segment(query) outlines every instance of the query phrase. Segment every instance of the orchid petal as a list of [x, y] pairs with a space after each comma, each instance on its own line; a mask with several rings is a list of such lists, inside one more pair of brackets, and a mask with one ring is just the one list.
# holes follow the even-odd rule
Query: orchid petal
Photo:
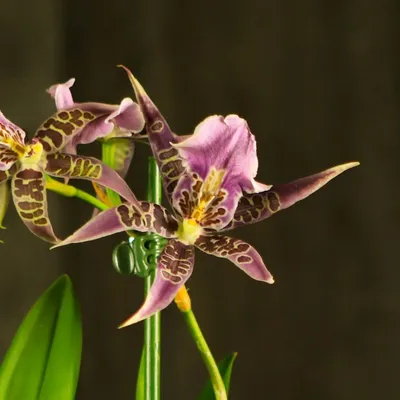
[[274, 280], [271, 274], [266, 267], [259, 253], [249, 244], [239, 239], [233, 238], [226, 236], [216, 236], [200, 236], [197, 240], [195, 244], [199, 249], [208, 254], [218, 257], [228, 259], [252, 278], [256, 280], [263, 281], [272, 284]]
[[24, 146], [25, 132], [20, 128], [7, 119], [0, 111], [0, 171], [4, 171], [9, 169], [19, 158], [18, 154], [15, 150], [24, 153]]
[[192, 273], [194, 262], [194, 246], [187, 246], [176, 240], [170, 240], [163, 250], [159, 258], [154, 282], [143, 304], [140, 309], [123, 323], [118, 328], [126, 327], [149, 317], [167, 307], [174, 299], [177, 293], [182, 286], [188, 280]]
[[57, 109], [67, 111], [71, 109], [78, 109], [93, 113], [97, 117], [92, 122], [87, 124], [80, 132], [74, 135], [68, 146], [64, 151], [69, 153], [76, 154], [76, 146], [79, 144], [87, 144], [111, 134], [115, 137], [129, 137], [134, 133], [140, 132], [143, 128], [145, 123], [143, 115], [138, 104], [129, 98], [124, 98], [119, 105], [113, 105], [102, 103], [91, 102], [81, 103], [74, 103], [70, 89], [75, 81], [73, 78], [65, 83], [54, 85], [48, 89], [48, 93], [55, 99]]
[[128, 132], [137, 133], [143, 130], [145, 123], [144, 117], [142, 112], [138, 104], [134, 102], [131, 98], [124, 98], [116, 110], [109, 115], [106, 121], [107, 122], [114, 120], [117, 126], [123, 131]]
[[74, 103], [72, 95], [70, 88], [75, 84], [75, 78], [70, 78], [66, 83], [52, 85], [47, 91], [54, 99], [56, 104], [57, 110], [61, 110], [73, 107]]
[[16, 173], [18, 169], [17, 165], [13, 164], [9, 169], [4, 171], [0, 170], [0, 184], [5, 182], [10, 179], [10, 177]]
[[4, 171], [0, 171], [0, 229], [6, 229], [3, 225], [3, 221], [6, 213], [9, 201], [9, 197], [10, 193], [9, 187], [6, 181], [4, 179], [2, 182], [1, 178], [2, 172], [4, 175]]
[[54, 247], [62, 246], [74, 243], [79, 243], [97, 239], [117, 233], [125, 231], [134, 230], [141, 232], [152, 232], [167, 238], [175, 238], [178, 227], [178, 223], [170, 212], [160, 205], [142, 201], [135, 205], [126, 203], [99, 213], [98, 215], [93, 218], [70, 236]]
[[171, 144], [179, 142], [179, 137], [172, 132], [165, 119], [145, 91], [141, 85], [127, 68], [122, 66], [127, 73], [136, 95], [138, 101], [143, 113], [146, 123], [149, 142], [163, 178], [163, 185], [169, 200], [170, 200], [178, 181], [184, 170], [181, 158], [179, 157], [178, 152]]
[[27, 164], [22, 166], [18, 172], [13, 177], [11, 183], [12, 194], [15, 206], [20, 217], [31, 232], [40, 238], [51, 243], [56, 243], [60, 240], [55, 236], [48, 215], [47, 200], [44, 175], [38, 166]]
[[[209, 228], [220, 229], [231, 221], [243, 190], [252, 193], [268, 190], [271, 186], [259, 183], [254, 180], [258, 167], [258, 161], [256, 153], [256, 143], [254, 137], [251, 133], [245, 120], [235, 115], [230, 115], [226, 117], [218, 116], [207, 117], [202, 123], [198, 125], [193, 135], [173, 146], [178, 150], [188, 170], [187, 174], [180, 179], [173, 195], [173, 205], [185, 218], [197, 218], [192, 215], [187, 215], [188, 208], [186, 204], [192, 202], [194, 207], [201, 207], [206, 210], [199, 223]], [[207, 199], [215, 199], [211, 204]]]
[[11, 168], [18, 160], [19, 159], [18, 154], [9, 148], [1, 146], [1, 143], [0, 145], [0, 171], [5, 171]]
[[56, 113], [48, 119], [40, 126], [35, 135], [39, 140], [42, 143], [44, 151], [49, 154], [57, 152], [65, 148], [66, 145], [72, 141], [75, 135], [79, 134], [82, 130], [86, 126], [98, 116], [97, 112], [87, 111], [81, 109], [76, 108], [68, 110], [63, 110]]
[[[81, 132], [74, 136], [72, 142], [75, 147], [79, 144], [86, 144], [91, 143], [98, 139], [103, 138], [109, 135], [116, 138], [131, 137], [133, 133], [138, 133], [144, 128], [144, 118], [138, 104], [134, 103], [132, 99], [128, 98], [124, 98], [119, 106], [107, 106], [112, 107], [107, 111], [109, 112], [97, 118], [86, 126]], [[99, 103], [81, 103], [76, 105], [76, 107], [90, 109], [90, 104], [96, 107], [108, 105]]]
[[24, 131], [19, 127], [6, 118], [0, 110], [0, 144], [9, 140], [19, 143], [23, 145], [26, 135]]
[[271, 190], [256, 194], [251, 194], [245, 193], [239, 203], [233, 219], [223, 230], [228, 230], [261, 221], [273, 215], [279, 211], [287, 208], [299, 201], [304, 199], [318, 190], [331, 180], [345, 171], [359, 165], [359, 162], [351, 162], [330, 168], [319, 173], [303, 178], [299, 179], [287, 184], [274, 185]]
[[231, 185], [237, 186], [237, 191], [243, 190], [252, 193], [268, 190], [270, 186], [259, 183], [254, 180], [258, 169], [258, 160], [256, 152], [256, 142], [245, 120], [236, 115], [229, 115], [226, 117], [215, 115], [207, 118], [197, 126], [193, 134], [186, 139], [174, 145], [178, 150], [180, 155], [185, 161], [190, 170], [198, 174], [204, 181], [212, 168], [225, 171], [224, 180], [222, 184], [222, 188], [227, 188]]
[[134, 204], [138, 203], [136, 198], [125, 181], [111, 168], [95, 158], [91, 157], [73, 155], [64, 153], [49, 154], [46, 159], [47, 161], [45, 168], [46, 173], [52, 176], [68, 178], [84, 179], [98, 183], [111, 189], [123, 197], [128, 201]]

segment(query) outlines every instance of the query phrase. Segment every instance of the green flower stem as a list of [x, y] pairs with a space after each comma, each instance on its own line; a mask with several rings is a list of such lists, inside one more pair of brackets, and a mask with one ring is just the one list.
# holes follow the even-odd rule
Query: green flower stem
[[203, 335], [199, 325], [191, 308], [191, 300], [184, 285], [178, 293], [175, 301], [184, 318], [190, 333], [198, 349], [208, 371], [213, 388], [216, 400], [227, 400], [227, 395], [225, 386], [217, 364]]
[[[160, 353], [161, 347], [161, 335], [160, 330], [161, 324], [160, 313], [158, 312], [144, 321], [144, 328], [145, 332], [144, 341], [145, 373], [144, 377], [145, 387], [145, 400], [160, 400], [160, 373], [161, 357]], [[160, 204], [162, 199], [162, 182], [159, 170], [154, 157], [149, 157], [148, 164], [148, 183], [147, 200], [154, 203]], [[149, 292], [155, 277], [155, 268], [145, 280], [145, 298]], [[161, 249], [156, 249], [156, 251], [161, 251]]]
[[86, 192], [79, 189], [73, 186], [65, 184], [50, 177], [50, 176], [46, 175], [46, 188], [49, 190], [66, 197], [75, 197], [80, 199], [86, 202], [103, 211], [109, 208], [108, 206], [101, 201], [95, 197]]

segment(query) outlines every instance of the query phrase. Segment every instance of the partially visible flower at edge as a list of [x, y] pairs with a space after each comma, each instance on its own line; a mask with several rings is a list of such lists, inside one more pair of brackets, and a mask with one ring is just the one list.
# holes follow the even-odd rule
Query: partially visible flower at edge
[[[100, 184], [111, 189], [133, 204], [137, 202], [135, 197], [124, 180], [112, 169], [93, 157], [80, 156], [63, 152], [68, 147], [75, 136], [81, 134], [89, 124], [93, 124], [104, 117], [105, 109], [98, 107], [93, 107], [91, 103], [81, 103], [78, 108], [72, 108], [55, 113], [42, 124], [31, 141], [25, 141], [25, 132], [10, 121], [0, 112], [0, 191], [5, 190], [4, 186], [11, 179], [11, 190], [15, 206], [19, 215], [30, 231], [42, 239], [55, 244], [60, 241], [55, 235], [48, 216], [45, 182], [45, 174], [57, 177], [86, 179]], [[1, 210], [6, 202], [2, 200]]]
[[172, 132], [164, 118], [134, 76], [126, 69], [145, 117], [149, 141], [161, 172], [165, 191], [174, 211], [174, 215], [161, 206], [143, 201], [138, 205], [124, 204], [102, 212], [57, 246], [88, 241], [130, 229], [157, 233], [169, 240], [158, 259], [155, 280], [147, 297], [141, 308], [120, 326], [124, 327], [142, 320], [163, 309], [171, 303], [181, 286], [185, 284], [192, 272], [194, 263], [194, 246], [208, 254], [228, 259], [254, 279], [270, 283], [274, 282], [260, 255], [249, 243], [222, 234], [227, 230], [261, 221], [309, 196], [339, 174], [360, 164], [355, 162], [340, 165], [310, 176], [285, 184], [271, 186], [262, 184], [254, 180], [258, 167], [255, 138], [251, 133], [245, 120], [236, 115], [208, 117], [196, 127], [194, 134], [183, 139]]

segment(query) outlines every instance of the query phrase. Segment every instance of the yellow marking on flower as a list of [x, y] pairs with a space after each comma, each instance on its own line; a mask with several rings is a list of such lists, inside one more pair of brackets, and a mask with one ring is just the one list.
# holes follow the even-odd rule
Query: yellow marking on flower
[[207, 207], [218, 194], [224, 178], [225, 174], [225, 169], [217, 170], [212, 167], [202, 186], [199, 198], [198, 205], [194, 209], [191, 216], [196, 221], [200, 222]]
[[8, 148], [14, 152], [20, 157], [23, 157], [27, 148], [24, 145], [10, 137], [2, 137], [0, 143]]
[[20, 157], [24, 164], [37, 164], [40, 160], [42, 156], [43, 152], [43, 147], [41, 143], [37, 142], [32, 144], [25, 146], [25, 150], [23, 154]]
[[178, 239], [183, 243], [189, 245], [194, 243], [199, 238], [202, 233], [202, 228], [197, 221], [193, 219], [189, 219], [185, 218], [179, 225], [177, 233]]

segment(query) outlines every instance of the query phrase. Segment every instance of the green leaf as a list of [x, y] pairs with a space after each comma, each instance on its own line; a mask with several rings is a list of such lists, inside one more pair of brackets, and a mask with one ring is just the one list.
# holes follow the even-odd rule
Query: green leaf
[[135, 400], [145, 400], [145, 349], [143, 349], [141, 357], [139, 370], [136, 388], [136, 395]]
[[18, 330], [0, 368], [0, 399], [47, 400], [74, 400], [78, 381], [82, 346], [82, 334], [80, 313], [78, 304], [74, 294], [71, 281], [67, 275], [63, 275], [42, 295], [27, 315]]
[[[237, 356], [236, 352], [229, 355], [222, 360], [218, 363], [218, 367], [225, 386], [227, 395], [228, 395], [233, 364]], [[215, 400], [215, 396], [213, 388], [210, 379], [209, 379], [201, 394], [198, 398], [198, 400]]]

